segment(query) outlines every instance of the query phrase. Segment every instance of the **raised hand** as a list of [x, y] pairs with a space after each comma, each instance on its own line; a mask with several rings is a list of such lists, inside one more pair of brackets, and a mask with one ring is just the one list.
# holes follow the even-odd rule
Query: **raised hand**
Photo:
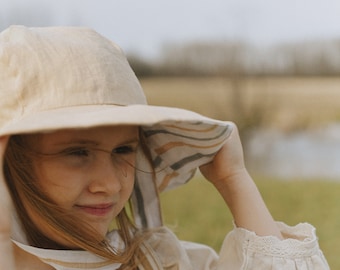
[[253, 231], [257, 234], [263, 236], [268, 235], [272, 235], [283, 238], [266, 206], [255, 184], [249, 174], [245, 166], [244, 162], [242, 145], [240, 139], [236, 125], [232, 124], [233, 130], [230, 136], [211, 162], [200, 167], [203, 176], [213, 184], [222, 196], [229, 208], [233, 216], [237, 226]]
[[242, 145], [239, 136], [237, 127], [233, 122], [228, 123], [232, 126], [232, 133], [223, 146], [214, 158], [213, 161], [200, 167], [200, 170], [206, 179], [213, 183], [217, 188], [221, 185], [225, 185], [225, 182], [228, 182], [228, 180], [232, 180], [236, 174], [244, 173], [246, 170], [244, 162]]

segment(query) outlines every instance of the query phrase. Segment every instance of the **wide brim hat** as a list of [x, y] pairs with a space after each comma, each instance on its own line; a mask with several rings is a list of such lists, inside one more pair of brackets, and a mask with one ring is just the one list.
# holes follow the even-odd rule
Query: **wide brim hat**
[[[153, 227], [162, 225], [159, 204], [158, 192], [186, 183], [194, 174], [197, 167], [210, 161], [231, 133], [232, 125], [228, 122], [214, 120], [183, 109], [148, 105], [142, 89], [123, 52], [116, 44], [90, 29], [77, 27], [61, 27], [29, 28], [22, 26], [11, 26], [0, 34], [0, 136], [28, 133], [45, 132], [68, 128], [85, 128], [110, 125], [138, 125], [142, 129], [152, 156], [153, 164], [156, 173], [155, 182], [150, 182], [150, 175], [137, 171], [135, 190], [133, 196], [134, 213], [137, 224], [144, 227]], [[146, 163], [138, 166], [148, 166], [147, 162], [141, 161]]]

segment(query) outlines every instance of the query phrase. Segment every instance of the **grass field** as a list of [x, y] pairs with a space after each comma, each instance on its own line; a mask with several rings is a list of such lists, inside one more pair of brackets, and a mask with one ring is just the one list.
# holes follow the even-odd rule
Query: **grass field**
[[[321, 125], [340, 120], [340, 78], [321, 77], [291, 78], [256, 78], [234, 79], [217, 78], [149, 78], [140, 80], [150, 104], [180, 107], [196, 111], [205, 115], [218, 119], [235, 121], [239, 125], [251, 125], [255, 127], [273, 127], [285, 131], [292, 131]], [[255, 178], [261, 192], [275, 219], [283, 221], [290, 225], [294, 225], [300, 222], [310, 222], [316, 227], [321, 247], [329, 262], [331, 269], [340, 269], [340, 258], [337, 253], [340, 248], [340, 183], [323, 181], [279, 181], [279, 179], [265, 179]], [[210, 184], [201, 179], [196, 179], [188, 184], [176, 190], [163, 194], [162, 198], [166, 224], [172, 228], [181, 239], [191, 240], [208, 244], [218, 250], [226, 233], [232, 229], [232, 220], [227, 208], [217, 193]]]
[[[320, 245], [330, 265], [330, 269], [340, 269], [340, 257], [338, 256], [340, 233], [339, 197], [340, 191], [340, 183], [317, 181], [297, 181], [292, 182], [278, 181], [274, 179], [257, 179], [256, 182], [272, 214], [276, 220], [283, 221], [289, 225], [294, 225], [300, 222], [307, 222], [311, 223], [316, 227]], [[166, 225], [173, 229], [180, 239], [193, 241], [207, 244], [218, 251], [226, 233], [232, 229], [232, 218], [226, 206], [211, 184], [200, 178], [196, 178], [186, 185], [174, 190], [166, 192], [161, 196], [164, 217]]]
[[171, 106], [189, 109], [214, 118], [236, 121], [239, 125], [248, 124], [252, 125], [278, 128], [289, 131], [293, 129], [310, 127], [340, 120], [340, 77], [283, 77], [273, 78], [261, 77], [237, 79], [207, 77], [209, 78], [152, 78], [142, 79], [141, 82], [150, 104]]

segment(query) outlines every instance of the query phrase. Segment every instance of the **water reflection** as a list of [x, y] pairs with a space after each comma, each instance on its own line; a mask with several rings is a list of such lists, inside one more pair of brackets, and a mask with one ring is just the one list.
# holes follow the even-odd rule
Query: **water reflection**
[[340, 123], [336, 123], [323, 128], [286, 134], [273, 130], [259, 130], [253, 133], [246, 145], [246, 154], [247, 164], [250, 171], [255, 174], [277, 177], [288, 180], [296, 178], [313, 179], [340, 180]]

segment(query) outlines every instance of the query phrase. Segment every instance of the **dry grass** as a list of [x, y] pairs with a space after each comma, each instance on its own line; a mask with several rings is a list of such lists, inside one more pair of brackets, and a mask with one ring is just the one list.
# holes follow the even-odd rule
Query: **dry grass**
[[240, 126], [240, 121], [250, 121], [250, 125], [264, 125], [268, 127], [277, 127], [284, 130], [289, 130], [323, 124], [332, 121], [340, 121], [340, 78], [324, 77], [280, 78], [256, 78], [232, 79], [215, 77], [217, 78], [151, 78], [140, 80], [146, 93], [150, 104], [180, 107], [192, 110], [214, 118], [236, 121]]

